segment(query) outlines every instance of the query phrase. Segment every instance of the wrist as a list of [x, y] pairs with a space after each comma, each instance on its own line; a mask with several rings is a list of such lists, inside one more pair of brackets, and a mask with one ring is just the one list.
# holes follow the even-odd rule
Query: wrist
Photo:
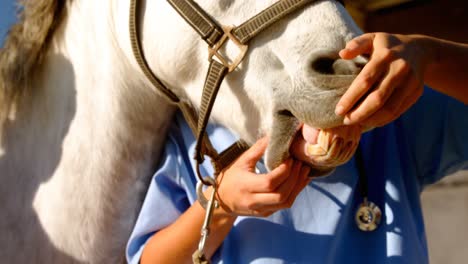
[[457, 45], [452, 42], [445, 40], [439, 39], [434, 37], [422, 35], [414, 35], [416, 45], [419, 50], [421, 50], [422, 54], [421, 62], [424, 67], [424, 75], [423, 75], [425, 84], [432, 76], [437, 75], [441, 69], [445, 68], [447, 63], [447, 58], [450, 58], [451, 54], [447, 50], [451, 50], [449, 47], [452, 45]]
[[[237, 217], [237, 216], [231, 213], [230, 212], [222, 202], [219, 196], [219, 194], [215, 194], [215, 198], [217, 202], [218, 206], [215, 209], [213, 215], [213, 221], [215, 221], [219, 223], [223, 223], [223, 224], [231, 222], [233, 223]], [[214, 189], [211, 185], [204, 192], [205, 197], [211, 197], [212, 193]]]
[[432, 68], [434, 68], [437, 64], [439, 60], [437, 50], [433, 38], [425, 35], [414, 34], [412, 35], [407, 35], [408, 39], [407, 44], [413, 47], [412, 50], [416, 56], [414, 59], [417, 60], [418, 65], [421, 69], [420, 74], [422, 75], [419, 77], [426, 81], [426, 77], [430, 74]]

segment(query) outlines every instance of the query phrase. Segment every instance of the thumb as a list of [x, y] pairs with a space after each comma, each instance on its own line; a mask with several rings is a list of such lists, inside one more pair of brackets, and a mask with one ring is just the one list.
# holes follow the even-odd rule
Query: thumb
[[347, 43], [345, 48], [339, 52], [340, 57], [344, 59], [352, 59], [360, 55], [365, 54], [371, 54], [373, 50], [373, 44], [375, 37], [375, 33], [367, 33], [355, 38]]
[[268, 145], [268, 139], [266, 136], [260, 139], [254, 144], [245, 152], [241, 155], [238, 161], [242, 163], [247, 165], [249, 167], [254, 167], [256, 164], [262, 157]]

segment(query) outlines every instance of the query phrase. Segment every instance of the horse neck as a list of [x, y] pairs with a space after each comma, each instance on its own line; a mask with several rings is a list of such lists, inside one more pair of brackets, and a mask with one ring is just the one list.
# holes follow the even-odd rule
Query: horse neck
[[[139, 205], [146, 181], [153, 171], [167, 131], [173, 108], [151, 90], [121, 53], [113, 35], [115, 31], [99, 12], [106, 12], [104, 1], [75, 1], [69, 8], [70, 15], [58, 29], [47, 54], [43, 69], [37, 71], [32, 83], [36, 84], [29, 97], [24, 99], [17, 107], [15, 118], [5, 124], [3, 147], [4, 154], [0, 158], [0, 168], [2, 181], [1, 200], [11, 207], [9, 214], [20, 220], [24, 214], [35, 215], [49, 238], [56, 245], [61, 245], [63, 251], [75, 256], [79, 251], [82, 256], [109, 256], [103, 252], [119, 249], [114, 255], [119, 256], [128, 236]], [[113, 240], [109, 241], [108, 234], [113, 234]], [[31, 231], [26, 227], [24, 233]]]

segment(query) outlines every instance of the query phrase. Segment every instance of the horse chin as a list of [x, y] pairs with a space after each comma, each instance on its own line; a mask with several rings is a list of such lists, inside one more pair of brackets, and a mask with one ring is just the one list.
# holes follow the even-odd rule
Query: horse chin
[[290, 157], [289, 149], [292, 143], [295, 136], [300, 128], [300, 121], [293, 116], [286, 113], [279, 113], [275, 115], [273, 121], [272, 126], [269, 132], [269, 143], [265, 155], [265, 164], [268, 170], [272, 170], [282, 163], [282, 162]]

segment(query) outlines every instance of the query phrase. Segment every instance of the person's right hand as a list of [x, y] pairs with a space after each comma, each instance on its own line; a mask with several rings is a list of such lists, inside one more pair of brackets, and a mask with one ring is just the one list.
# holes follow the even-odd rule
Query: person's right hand
[[259, 140], [219, 175], [217, 179], [218, 186], [217, 197], [223, 211], [229, 215], [245, 215], [266, 217], [281, 209], [290, 208], [300, 191], [308, 184], [310, 180], [308, 176], [310, 168], [302, 164], [302, 162], [289, 159], [270, 172], [265, 174], [256, 174], [255, 171], [256, 164], [262, 157], [268, 144], [267, 138], [263, 138]]
[[411, 107], [422, 94], [424, 74], [427, 63], [427, 56], [424, 52], [424, 45], [418, 42], [418, 37], [407, 35], [402, 35], [383, 33], [367, 33], [356, 38], [347, 43], [346, 48], [339, 53], [343, 59], [352, 59], [360, 55], [366, 54], [370, 56], [370, 60], [362, 70], [338, 103], [336, 109], [336, 114], [344, 116], [344, 125], [360, 124], [366, 127], [375, 127], [382, 126], [394, 120]]

